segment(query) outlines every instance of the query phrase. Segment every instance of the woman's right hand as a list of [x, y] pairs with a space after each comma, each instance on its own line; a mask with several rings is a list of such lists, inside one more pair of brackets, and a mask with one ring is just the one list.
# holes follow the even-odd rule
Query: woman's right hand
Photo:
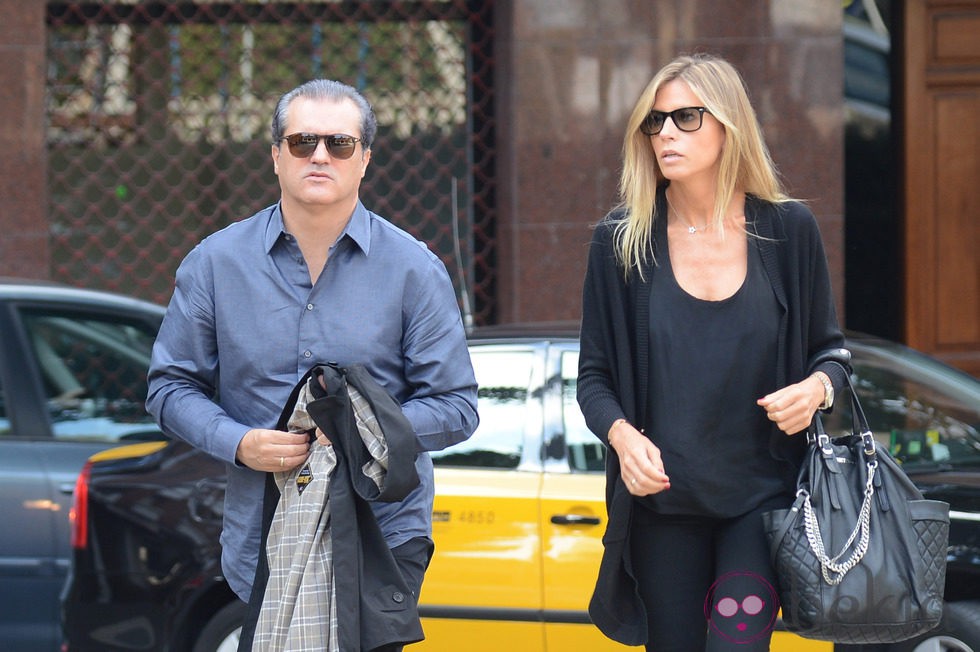
[[647, 437], [624, 419], [619, 419], [611, 426], [607, 437], [610, 445], [617, 453], [619, 459], [622, 480], [630, 493], [637, 496], [643, 496], [655, 494], [670, 489], [670, 481], [665, 472], [659, 448]]

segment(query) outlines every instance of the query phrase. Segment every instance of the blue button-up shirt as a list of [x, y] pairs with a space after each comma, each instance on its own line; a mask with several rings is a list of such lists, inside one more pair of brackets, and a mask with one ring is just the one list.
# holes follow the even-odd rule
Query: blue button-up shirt
[[[442, 262], [419, 241], [358, 204], [345, 229], [330, 250], [328, 261], [314, 286], [296, 240], [286, 232], [278, 203], [203, 240], [178, 267], [174, 293], [152, 353], [147, 406], [166, 433], [184, 440], [229, 464], [222, 537], [222, 568], [233, 591], [247, 600], [259, 552], [264, 475], [235, 462], [238, 444], [249, 429], [274, 427], [292, 388], [312, 365], [323, 362], [360, 363], [400, 402], [423, 450], [438, 450], [468, 438], [477, 426], [475, 381], [452, 283]], [[423, 452], [416, 463], [422, 483], [402, 503], [377, 503], [374, 511], [391, 548], [418, 536], [430, 536], [434, 491], [431, 459]]]

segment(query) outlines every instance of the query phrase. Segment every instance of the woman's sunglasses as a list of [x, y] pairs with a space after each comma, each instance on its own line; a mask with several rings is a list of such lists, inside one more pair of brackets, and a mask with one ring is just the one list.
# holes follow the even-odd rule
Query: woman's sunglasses
[[345, 160], [351, 158], [360, 139], [346, 134], [337, 134], [321, 135], [303, 132], [291, 134], [283, 137], [287, 144], [290, 154], [298, 158], [308, 158], [315, 152], [322, 138], [330, 155], [336, 159]]
[[708, 110], [704, 107], [684, 107], [667, 112], [652, 110], [640, 125], [640, 131], [644, 134], [650, 136], [659, 134], [663, 128], [669, 116], [678, 130], [685, 132], [694, 132], [702, 127], [704, 113]]

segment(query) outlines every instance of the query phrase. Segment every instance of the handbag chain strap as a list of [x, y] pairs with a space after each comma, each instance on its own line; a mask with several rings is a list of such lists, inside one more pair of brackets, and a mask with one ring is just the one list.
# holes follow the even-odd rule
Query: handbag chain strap
[[[823, 579], [829, 585], [839, 585], [848, 571], [860, 562], [867, 550], [870, 538], [870, 518], [874, 486], [873, 482], [877, 464], [877, 458], [867, 462], [868, 474], [863, 500], [854, 529], [838, 554], [831, 558], [827, 555], [817, 519], [812, 507], [809, 493], [804, 491], [803, 511], [805, 532], [811, 549], [820, 563]], [[853, 544], [856, 538], [858, 541], [849, 558], [843, 562], [839, 561]]]

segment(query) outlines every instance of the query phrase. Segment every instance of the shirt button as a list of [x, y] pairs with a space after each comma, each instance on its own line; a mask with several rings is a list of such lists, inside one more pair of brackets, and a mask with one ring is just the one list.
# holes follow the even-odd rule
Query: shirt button
[[314, 308], [314, 304], [310, 303], [309, 302], [306, 306], [306, 308], [308, 311], [312, 311]]
[[308, 350], [305, 350], [303, 354], [305, 358], [309, 358], [312, 356], [312, 352]]
[[392, 598], [394, 602], [399, 604], [403, 602], [404, 600], [404, 595], [400, 592], [397, 591], [392, 594]]

